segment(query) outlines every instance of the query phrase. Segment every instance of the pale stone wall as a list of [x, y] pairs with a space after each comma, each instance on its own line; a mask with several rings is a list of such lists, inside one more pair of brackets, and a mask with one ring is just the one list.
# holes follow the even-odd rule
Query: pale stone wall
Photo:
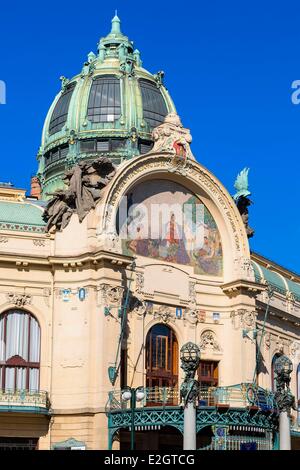
[[[118, 313], [123, 293], [130, 283], [134, 295], [143, 301], [149, 300], [154, 303], [154, 312], [145, 314], [137, 309], [128, 313], [128, 385], [137, 386], [145, 384], [145, 344], [147, 333], [154, 324], [161, 322], [168, 324], [175, 331], [180, 348], [187, 340], [200, 344], [207, 332], [212, 332], [215, 343], [201, 348], [202, 359], [219, 361], [219, 385], [223, 386], [252, 381], [255, 367], [255, 341], [250, 340], [259, 309], [258, 322], [261, 326], [263, 311], [257, 307], [256, 295], [263, 302], [264, 298], [247, 267], [250, 258], [248, 242], [242, 220], [229, 194], [213, 175], [194, 161], [190, 162], [185, 174], [169, 173], [167, 157], [153, 154], [140, 157], [122, 165], [113, 181], [103, 192], [101, 203], [79, 224], [77, 215], [73, 216], [69, 226], [61, 233], [43, 235], [3, 232], [8, 241], [1, 248], [0, 281], [0, 313], [15, 306], [8, 297], [9, 293], [28, 294], [30, 301], [24, 308], [36, 317], [41, 327], [41, 371], [40, 388], [49, 392], [52, 412], [51, 422], [46, 418], [20, 414], [0, 414], [0, 436], [39, 436], [40, 449], [49, 449], [56, 443], [72, 438], [85, 442], [88, 449], [106, 449], [108, 436], [105, 410], [108, 394], [112, 389], [107, 370], [115, 363], [120, 332], [120, 320]], [[118, 238], [107, 234], [112, 228], [113, 215], [106, 217], [103, 206], [106, 201], [116, 207], [123, 194], [137, 181], [159, 177], [170, 178], [190, 188], [202, 199], [215, 219], [222, 236], [224, 259], [224, 275], [220, 278], [195, 275], [192, 268], [138, 256], [134, 274], [126, 267], [133, 260], [122, 255]], [[259, 384], [270, 389], [270, 368], [273, 354], [280, 349], [291, 357], [291, 344], [299, 339], [299, 330], [294, 322], [290, 323], [275, 315], [268, 316], [267, 331], [271, 336], [269, 347], [264, 345], [265, 372], [259, 375]], [[285, 307], [279, 297], [272, 311], [284, 311]], [[80, 301], [77, 294], [83, 286], [88, 294], [84, 301]], [[175, 318], [175, 309], [179, 305], [185, 313], [181, 319]], [[294, 319], [300, 317], [300, 308], [296, 306], [289, 314]], [[64, 302], [62, 289], [71, 289], [69, 300]], [[296, 353], [292, 355], [295, 371], [300, 358]], [[104, 316], [104, 309], [107, 305], [111, 308], [110, 315]], [[219, 322], [212, 319], [214, 311], [220, 314]], [[292, 391], [296, 392], [295, 373], [292, 380]], [[249, 331], [249, 337], [243, 338], [243, 330]], [[114, 389], [120, 389], [119, 375]], [[179, 383], [184, 377], [179, 367]], [[206, 312], [205, 318], [200, 314]]]

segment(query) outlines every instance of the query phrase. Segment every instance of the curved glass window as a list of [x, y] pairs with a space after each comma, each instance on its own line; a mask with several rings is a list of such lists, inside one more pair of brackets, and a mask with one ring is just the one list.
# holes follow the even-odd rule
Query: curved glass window
[[153, 83], [147, 80], [140, 79], [139, 82], [142, 95], [143, 109], [143, 116], [146, 122], [153, 128], [157, 126], [163, 122], [165, 117], [167, 114], [167, 109], [166, 104], [159, 88]]
[[26, 390], [37, 391], [39, 387], [40, 351], [40, 328], [36, 319], [30, 314], [20, 310], [10, 310], [1, 315], [0, 320], [0, 389], [7, 391]]
[[96, 123], [103, 122], [113, 122], [121, 116], [121, 103], [120, 84], [119, 79], [113, 76], [102, 76], [93, 80], [89, 96], [87, 116], [89, 120]]
[[62, 129], [67, 120], [68, 113], [70, 101], [76, 84], [71, 84], [61, 95], [56, 104], [52, 114], [49, 126], [49, 135], [54, 134]]

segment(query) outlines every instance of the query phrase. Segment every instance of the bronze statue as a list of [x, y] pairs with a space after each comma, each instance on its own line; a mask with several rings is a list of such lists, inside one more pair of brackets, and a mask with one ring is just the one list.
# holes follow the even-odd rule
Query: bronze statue
[[87, 162], [80, 162], [71, 169], [65, 172], [64, 181], [66, 186], [66, 190], [58, 190], [52, 193], [53, 197], [48, 203], [43, 215], [43, 219], [47, 222], [46, 231], [57, 230], [62, 230], [67, 226], [73, 213], [78, 213], [79, 222], [82, 222], [85, 217], [90, 210], [95, 207], [96, 203], [101, 198], [101, 190], [105, 187], [115, 174], [116, 168], [107, 157], [100, 157], [95, 160]]

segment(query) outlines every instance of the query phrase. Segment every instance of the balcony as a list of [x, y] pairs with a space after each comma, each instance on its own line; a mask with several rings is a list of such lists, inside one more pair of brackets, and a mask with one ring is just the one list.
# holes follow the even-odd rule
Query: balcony
[[[241, 439], [233, 442], [232, 446], [239, 446], [244, 443], [245, 438], [249, 433], [264, 439], [268, 448], [271, 444], [271, 435], [278, 430], [278, 412], [273, 393], [251, 383], [243, 383], [231, 386], [221, 387], [200, 388], [196, 413], [196, 425], [197, 433], [208, 427], [227, 427], [231, 433], [238, 433]], [[110, 450], [117, 432], [121, 430], [130, 430], [133, 423], [136, 431], [148, 431], [170, 427], [176, 428], [179, 432], [183, 433], [184, 418], [183, 408], [178, 390], [166, 387], [144, 388], [145, 395], [142, 401], [137, 402], [134, 411], [130, 407], [130, 401], [122, 400], [122, 391], [110, 391], [106, 409], [108, 418], [109, 438], [109, 446]], [[261, 443], [261, 449], [265, 444]]]
[[[236, 385], [223, 387], [199, 388], [198, 404], [198, 408], [214, 407], [223, 408], [244, 408], [269, 412], [277, 411], [273, 393], [250, 383], [245, 383]], [[136, 403], [136, 408], [180, 406], [181, 405], [180, 394], [178, 388], [160, 387], [154, 387], [152, 388], [144, 388], [145, 398], [141, 401]], [[122, 400], [122, 391], [109, 392], [109, 399], [107, 405], [107, 412], [122, 410], [130, 409], [130, 402]]]
[[0, 390], [0, 412], [23, 412], [37, 414], [42, 414], [46, 415], [50, 414], [50, 403], [47, 391], [19, 390], [11, 390], [7, 389], [5, 390]]

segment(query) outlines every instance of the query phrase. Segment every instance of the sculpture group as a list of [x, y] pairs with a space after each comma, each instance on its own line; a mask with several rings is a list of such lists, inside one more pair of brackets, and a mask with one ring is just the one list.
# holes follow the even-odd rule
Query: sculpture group
[[48, 203], [43, 215], [44, 220], [47, 222], [46, 231], [61, 230], [67, 226], [73, 213], [77, 213], [80, 223], [91, 209], [95, 207], [96, 202], [101, 198], [101, 190], [107, 185], [114, 175], [116, 171], [115, 167], [109, 159], [105, 157], [100, 157], [91, 162], [80, 162], [71, 169], [65, 172], [64, 181], [66, 189], [62, 190], [58, 190], [53, 193], [53, 197]]

